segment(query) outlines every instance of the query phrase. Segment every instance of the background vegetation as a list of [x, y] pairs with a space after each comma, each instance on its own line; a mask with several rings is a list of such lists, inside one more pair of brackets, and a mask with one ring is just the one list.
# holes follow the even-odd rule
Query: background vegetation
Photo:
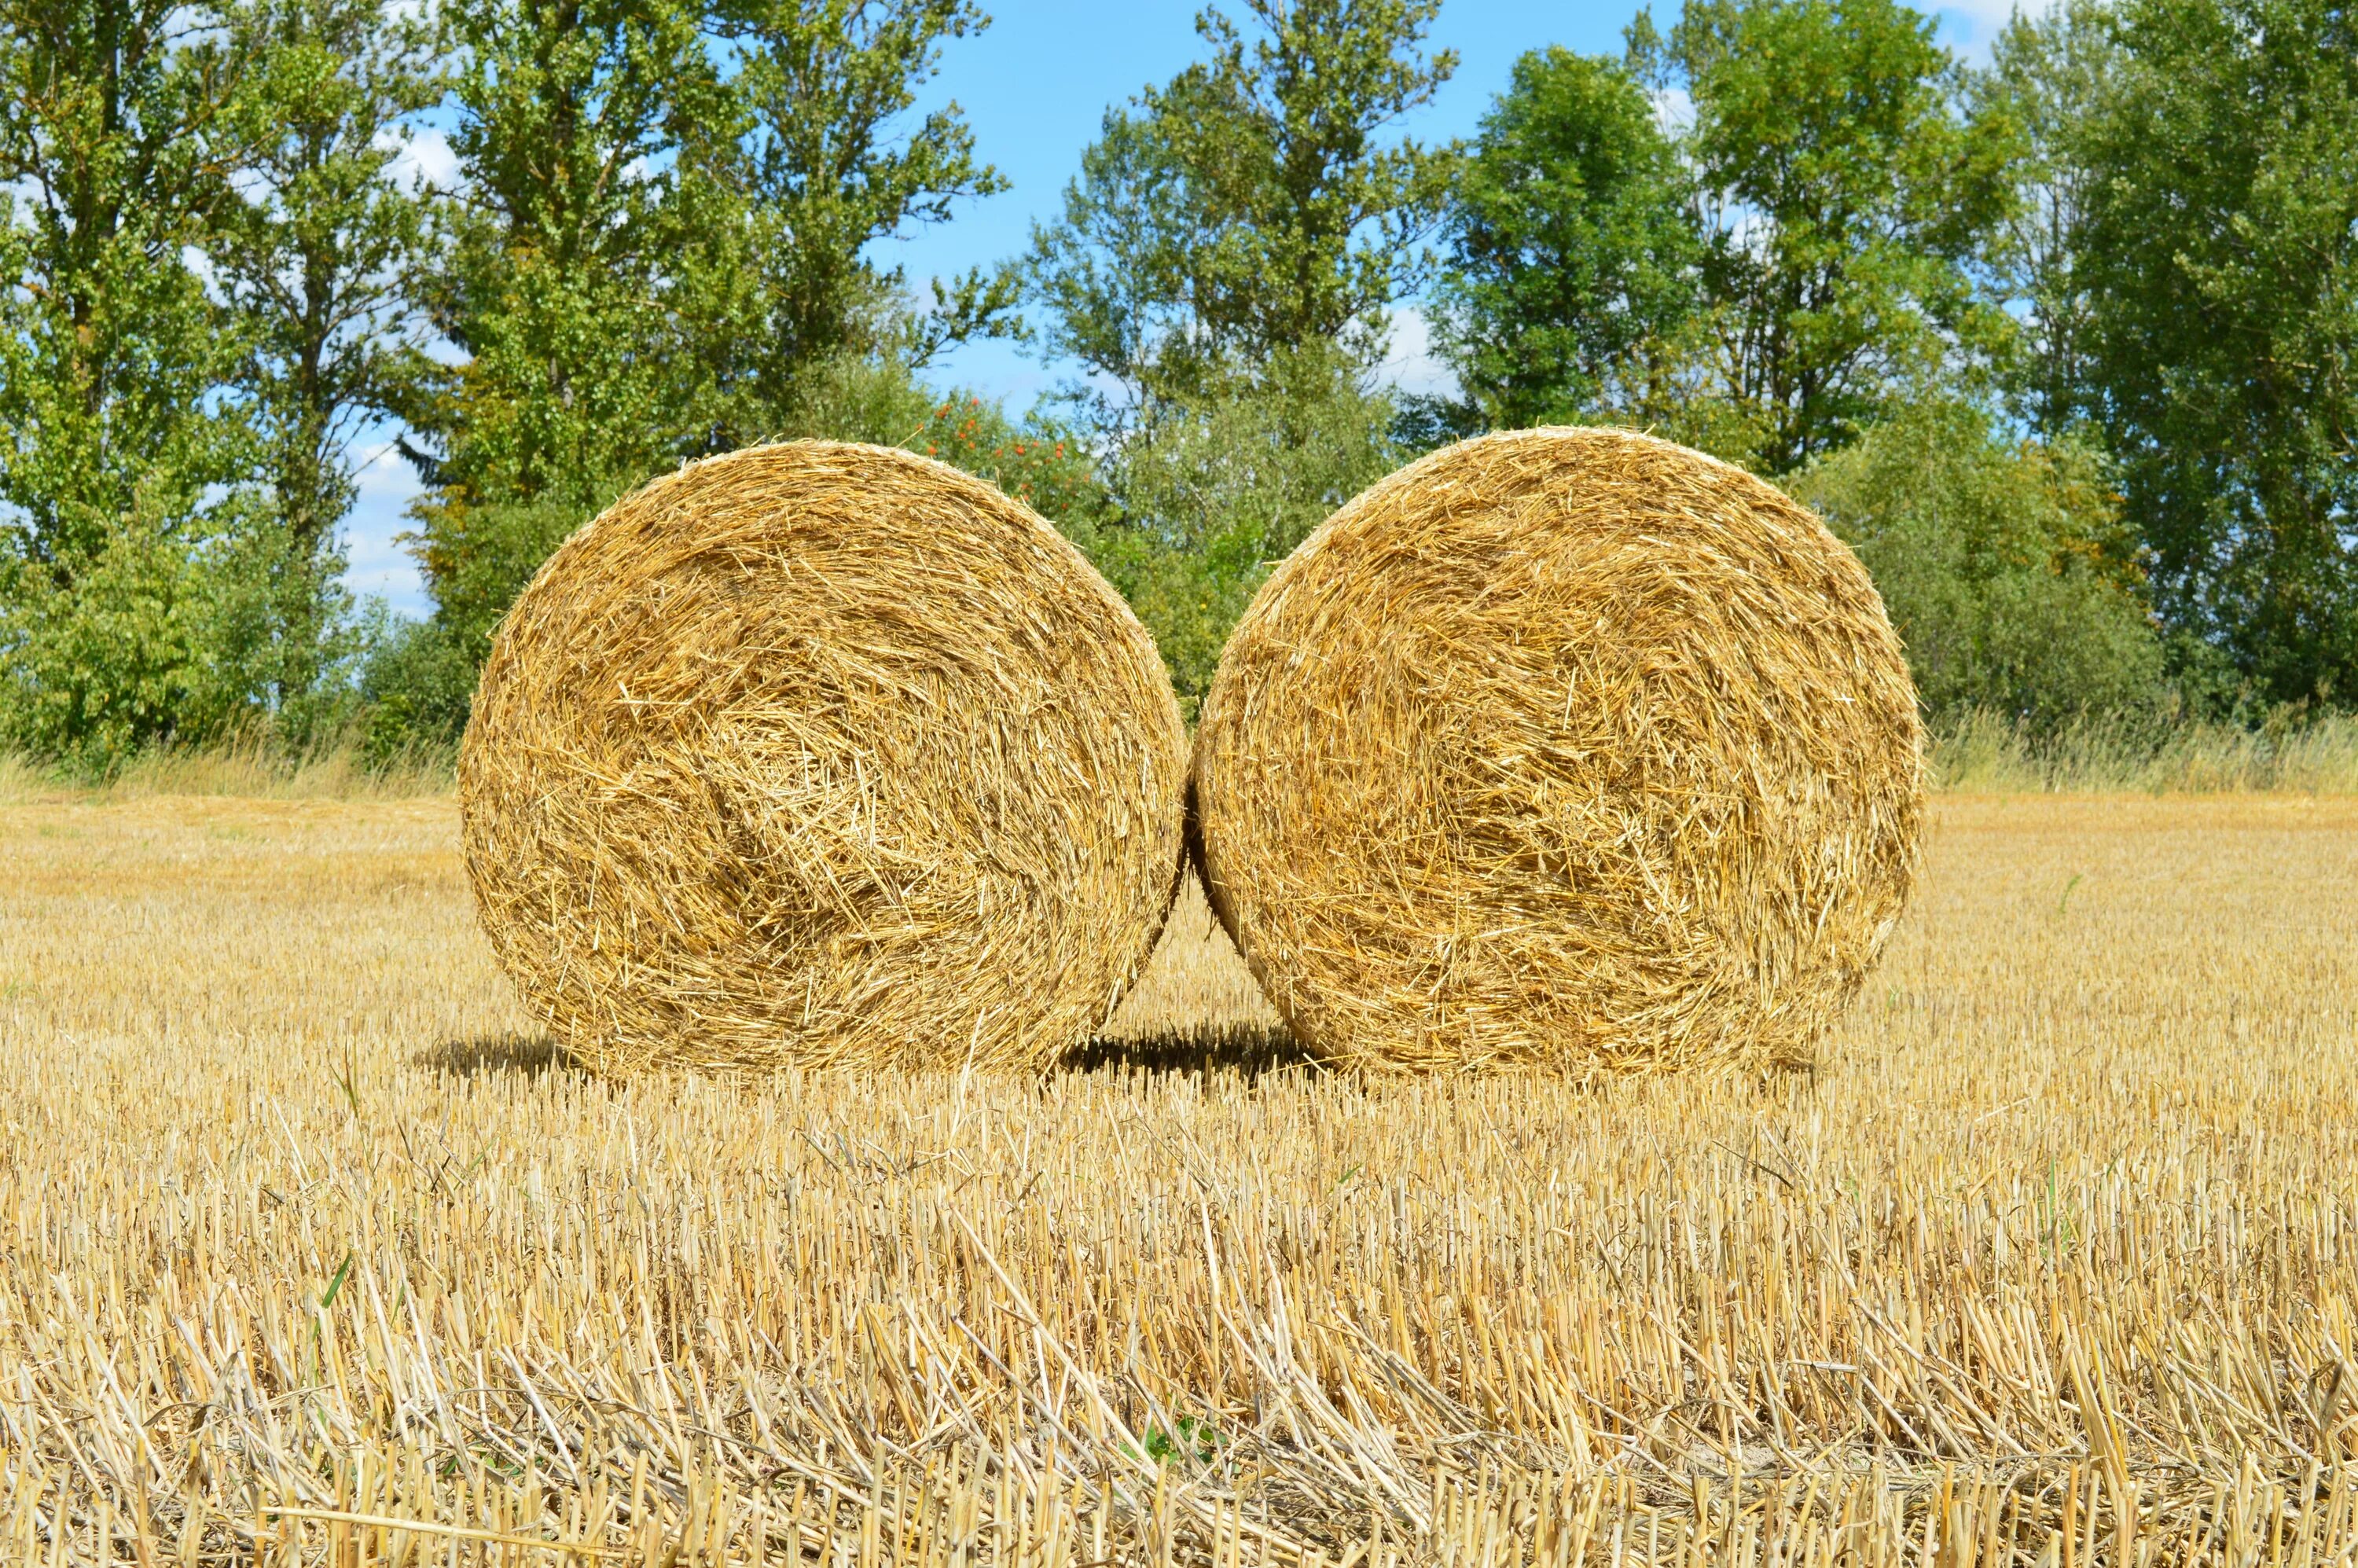
[[[1260, 577], [1340, 501], [1424, 448], [1490, 427], [1601, 420], [1651, 428], [1771, 476], [1819, 505], [1875, 571], [1906, 639], [1936, 729], [2033, 754], [2094, 735], [2150, 762], [2194, 722], [2267, 749], [2358, 697], [2358, 40], [2337, 0], [2077, 0], [2008, 27], [1985, 68], [1967, 68], [1898, 0], [1697, 0], [1633, 23], [1618, 58], [1534, 51], [1466, 144], [1422, 146], [1399, 127], [1454, 71], [1433, 0], [1244, 0], [1201, 15], [1204, 59], [1108, 113], [1053, 219], [1001, 267], [922, 283], [877, 264], [875, 244], [1003, 187], [957, 111], [913, 108], [945, 50], [989, 22], [966, 0], [0, 0], [0, 748], [104, 774], [155, 749], [234, 738], [302, 753], [340, 737], [395, 762], [456, 735], [491, 629], [547, 550], [613, 496], [686, 460], [773, 437], [823, 434], [903, 444], [973, 469], [1027, 498], [1088, 550], [1154, 630], [1191, 707]], [[411, 537], [435, 610], [420, 622], [355, 603], [340, 583], [358, 434], [392, 421], [427, 487]], [[1018, 412], [936, 384], [926, 367], [975, 334], [1018, 334], [1072, 374], [1057, 396]], [[1450, 396], [1402, 396], [1378, 375], [1400, 309], [1422, 308], [1458, 384]], [[450, 127], [458, 174], [446, 187], [406, 173], [402, 137], [428, 114]]]

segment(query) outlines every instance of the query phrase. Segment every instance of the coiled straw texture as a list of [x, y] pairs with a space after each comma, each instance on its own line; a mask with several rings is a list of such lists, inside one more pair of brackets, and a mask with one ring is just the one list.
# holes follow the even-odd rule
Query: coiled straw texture
[[1912, 885], [1923, 806], [1919, 713], [1901, 650], [1866, 571], [1813, 514], [1742, 470], [1660, 440], [1604, 429], [1542, 429], [1489, 436], [1434, 453], [1369, 489], [1325, 523], [1260, 590], [1227, 649], [1200, 719], [1194, 764], [1198, 854], [1216, 911], [1305, 1047], [1353, 1069], [1425, 1070], [1535, 1065], [1574, 1075], [1804, 1062], [1873, 962]]
[[977, 478], [893, 449], [797, 441], [691, 464], [616, 503], [552, 556], [501, 625], [484, 670], [460, 762], [464, 844], [481, 922], [505, 968], [548, 1025], [591, 1067], [881, 1065], [1039, 1068], [1091, 1034], [1144, 962], [1171, 905], [1180, 864], [1186, 741], [1173, 690], [1148, 633], [1095, 570], [1038, 516]]

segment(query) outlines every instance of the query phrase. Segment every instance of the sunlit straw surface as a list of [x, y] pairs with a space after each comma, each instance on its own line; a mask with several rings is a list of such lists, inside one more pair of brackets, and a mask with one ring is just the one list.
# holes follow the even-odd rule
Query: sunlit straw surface
[[1163, 1067], [1055, 1072], [1039, 1082], [946, 1073], [595, 1080], [551, 1057], [474, 932], [448, 801], [241, 803], [155, 798], [0, 807], [0, 1561], [438, 1563], [596, 1561], [905, 1563], [1690, 1562], [2323, 1563], [2357, 1542], [2358, 1388], [2349, 1367], [2357, 1281], [2358, 803], [2277, 798], [1937, 801], [1925, 889], [1818, 1074], [1773, 1082], [1650, 1081], [1585, 1092], [1517, 1076], [1361, 1087], [1292, 1065], [1195, 904], [1121, 1022]]
[[1867, 573], [1818, 518], [1751, 474], [1663, 440], [1606, 428], [1550, 428], [1492, 434], [1436, 451], [1369, 488], [1322, 524], [1264, 583], [1228, 643], [1195, 737], [1194, 781], [1205, 878], [1216, 910], [1298, 1038], [1325, 1061], [1363, 1071], [1537, 1065], [1574, 1076], [1806, 1064], [1887, 939], [1914, 880], [1923, 800], [1917, 699], [1900, 647]]
[[1036, 514], [971, 475], [894, 449], [809, 440], [748, 449], [691, 464], [619, 501], [556, 551], [501, 623], [477, 691], [458, 771], [467, 855], [487, 935], [518, 985], [580, 1060], [593, 1067], [840, 1065], [1040, 1067], [1096, 1032], [1152, 952], [1178, 877], [1185, 741], [1177, 701], [1149, 633], [1086, 559]]

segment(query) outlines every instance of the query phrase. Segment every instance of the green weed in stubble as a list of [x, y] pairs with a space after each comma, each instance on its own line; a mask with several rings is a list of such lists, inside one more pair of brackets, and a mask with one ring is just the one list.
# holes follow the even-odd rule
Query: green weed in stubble
[[2059, 917], [2066, 914], [2069, 900], [2072, 892], [2080, 885], [2083, 879], [2082, 873], [2074, 872], [2068, 881], [2058, 899], [2057, 911]]
[[1150, 1423], [1141, 1437], [1146, 1457], [1162, 1465], [1187, 1456], [1205, 1465], [1215, 1462], [1227, 1441], [1211, 1422], [1190, 1415], [1181, 1415], [1174, 1420], [1175, 1434]]

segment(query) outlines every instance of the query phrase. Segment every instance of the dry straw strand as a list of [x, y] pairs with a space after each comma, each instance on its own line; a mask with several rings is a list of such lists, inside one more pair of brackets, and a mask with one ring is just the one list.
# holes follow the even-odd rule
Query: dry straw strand
[[1604, 428], [1548, 428], [1487, 436], [1433, 453], [1370, 488], [1323, 524], [1259, 591], [1225, 653], [1195, 738], [1197, 849], [1215, 909], [1304, 1047], [1360, 1070], [1543, 1065], [1574, 1074], [1805, 1062], [1890, 933], [1915, 877], [1923, 795], [1920, 720], [1900, 647], [1866, 571], [1812, 514], [1743, 470], [1654, 438]]
[[[2358, 800], [1934, 795], [1924, 883], [1822, 1074], [1760, 1086], [1718, 1074], [1578, 1084], [1496, 1074], [1373, 1082], [1303, 1070], [1084, 1071], [1033, 1081], [931, 1071], [594, 1078], [555, 1064], [475, 931], [451, 803], [96, 795], [0, 807], [0, 1563], [116, 1563], [568, 1564], [567, 1542], [691, 1565], [733, 1517], [735, 1560], [834, 1564], [906, 1521], [916, 1562], [968, 1568], [1044, 1563], [1206, 1565], [1215, 1520], [1230, 1561], [1236, 1513], [1341, 1566], [1548, 1568], [1675, 1565], [1753, 1560], [1878, 1568], [1932, 1563], [2031, 1568], [2070, 1523], [2074, 1563], [2324, 1566], [2358, 1558]], [[1191, 907], [1155, 965], [1201, 977], [1130, 1028], [1184, 1032], [1188, 1002], [1234, 996], [1228, 945]], [[409, 1518], [552, 1543], [529, 1552], [283, 1512]]]
[[486, 663], [459, 768], [465, 850], [482, 925], [503, 966], [537, 1011], [590, 1066], [1044, 1065], [1099, 1026], [1150, 954], [1177, 883], [1185, 762], [1184, 726], [1151, 637], [1108, 584], [1042, 518], [979, 479], [896, 449], [795, 441], [689, 464], [619, 502], [560, 546], [503, 620]]

